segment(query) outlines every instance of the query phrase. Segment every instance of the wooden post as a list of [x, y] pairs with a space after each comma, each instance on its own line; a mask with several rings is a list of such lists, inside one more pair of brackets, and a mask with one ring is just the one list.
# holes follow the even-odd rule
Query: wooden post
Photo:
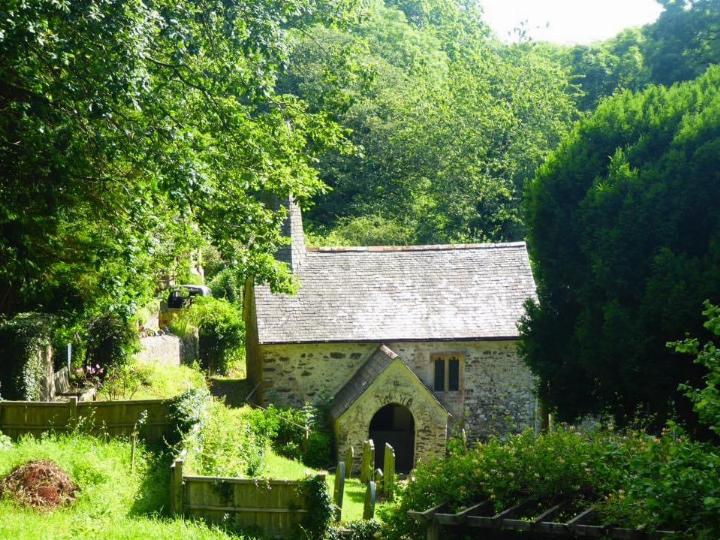
[[70, 396], [69, 398], [68, 405], [70, 409], [69, 419], [70, 427], [75, 428], [79, 425], [78, 406], [78, 396]]
[[387, 499], [392, 500], [394, 496], [396, 476], [395, 473], [395, 455], [394, 450], [390, 444], [386, 442], [384, 452], [384, 464], [383, 493]]
[[354, 453], [354, 449], [351, 444], [347, 450], [345, 456], [344, 462], [346, 466], [346, 478], [350, 479], [352, 476], [355, 455]]
[[342, 516], [342, 512], [344, 493], [346, 466], [344, 462], [340, 461], [337, 466], [335, 474], [334, 489], [333, 497], [336, 508], [336, 521], [340, 521]]
[[368, 483], [365, 496], [363, 512], [363, 519], [366, 520], [373, 519], [374, 515], [376, 498], [376, 486], [375, 482], [371, 480]]
[[184, 460], [178, 457], [171, 466], [171, 478], [170, 485], [171, 489], [170, 506], [170, 510], [171, 514], [183, 514], [183, 470]]
[[440, 540], [440, 526], [434, 517], [433, 517], [427, 526], [427, 533], [426, 540]]
[[362, 483], [366, 483], [372, 480], [375, 456], [374, 443], [371, 438], [364, 443], [363, 448], [360, 479]]

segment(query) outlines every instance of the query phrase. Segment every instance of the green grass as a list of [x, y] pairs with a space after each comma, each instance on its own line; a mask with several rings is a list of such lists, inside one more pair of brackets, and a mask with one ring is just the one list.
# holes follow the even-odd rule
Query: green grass
[[111, 371], [103, 387], [99, 390], [97, 400], [165, 399], [174, 397], [189, 389], [206, 387], [207, 384], [203, 372], [197, 367], [183, 366], [167, 366], [148, 363], [133, 362], [128, 365], [117, 369], [123, 370], [115, 373]]
[[[300, 462], [283, 457], [270, 450], [265, 455], [264, 464], [260, 476], [264, 478], [295, 480], [303, 479], [308, 474], [313, 475], [322, 473], [327, 475], [327, 483], [331, 494], [333, 493], [335, 476], [326, 471], [311, 469]], [[346, 479], [345, 484], [343, 502], [342, 521], [348, 521], [362, 520], [366, 486], [357, 478]], [[376, 506], [375, 514], [377, 518], [379, 510], [388, 503], [378, 502]]]
[[308, 475], [327, 474], [327, 471], [323, 471], [310, 468], [298, 461], [287, 458], [279, 455], [269, 448], [265, 454], [263, 466], [259, 474], [263, 478], [294, 480], [299, 480], [304, 478]]
[[163, 516], [167, 500], [169, 475], [167, 469], [167, 462], [139, 446], [136, 456], [134, 473], [130, 472], [131, 451], [129, 442], [120, 440], [105, 440], [85, 435], [48, 435], [41, 439], [23, 438], [8, 449], [0, 449], [0, 476], [4, 476], [13, 468], [30, 460], [49, 459], [59, 464], [80, 487], [80, 494], [72, 505], [50, 512], [41, 512], [21, 507], [6, 499], [0, 501], [0, 538], [23, 540], [98, 539], [123, 540], [192, 538], [202, 540], [227, 540], [241, 538], [200, 523]]

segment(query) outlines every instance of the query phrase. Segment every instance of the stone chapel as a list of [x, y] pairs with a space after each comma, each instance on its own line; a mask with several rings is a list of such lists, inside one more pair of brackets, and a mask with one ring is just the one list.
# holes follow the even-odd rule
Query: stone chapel
[[471, 441], [497, 433], [515, 432], [537, 424], [533, 375], [517, 355], [518, 322], [524, 312], [523, 303], [537, 294], [525, 243], [375, 247], [306, 248], [299, 206], [291, 202], [285, 228], [291, 244], [279, 254], [298, 278], [300, 287], [296, 295], [272, 294], [268, 287], [246, 283], [244, 313], [246, 325], [248, 379], [255, 390], [253, 397], [260, 405], [299, 406], [308, 403], [328, 405], [336, 434], [337, 456], [343, 456], [349, 444], [359, 451], [364, 440], [372, 437], [379, 458], [386, 441], [396, 450], [397, 471], [408, 472], [418, 461], [444, 455], [448, 435], [463, 428]]

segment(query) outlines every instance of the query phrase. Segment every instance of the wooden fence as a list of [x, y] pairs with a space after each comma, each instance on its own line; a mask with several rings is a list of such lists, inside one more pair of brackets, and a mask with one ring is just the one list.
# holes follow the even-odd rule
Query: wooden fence
[[56, 402], [0, 401], [0, 431], [11, 437], [16, 437], [26, 434], [38, 434], [48, 431], [68, 431], [78, 426], [84, 431], [96, 433], [105, 433], [111, 436], [130, 436], [136, 428], [141, 436], [150, 443], [161, 442], [171, 434], [173, 425], [169, 417], [171, 403], [167, 400], [104, 401], [92, 402], [79, 402], [75, 397], [67, 401]]
[[544, 539], [585, 537], [612, 540], [664, 540], [683, 536], [675, 531], [650, 531], [603, 525], [595, 522], [596, 514], [594, 507], [575, 509], [571, 501], [544, 507], [531, 499], [529, 499], [499, 512], [495, 512], [493, 501], [487, 500], [460, 510], [456, 512], [448, 510], [448, 504], [442, 504], [423, 511], [409, 511], [408, 515], [426, 526], [426, 540], [437, 540], [444, 538], [466, 535], [477, 537], [499, 539], [507, 538], [516, 539], [520, 533], [528, 538]]
[[210, 522], [228, 524], [248, 532], [257, 532], [266, 537], [279, 538], [298, 538], [299, 527], [310, 508], [303, 494], [302, 481], [228, 478], [185, 475], [183, 471], [184, 459], [178, 458], [171, 467], [171, 512], [197, 518], [201, 518]]

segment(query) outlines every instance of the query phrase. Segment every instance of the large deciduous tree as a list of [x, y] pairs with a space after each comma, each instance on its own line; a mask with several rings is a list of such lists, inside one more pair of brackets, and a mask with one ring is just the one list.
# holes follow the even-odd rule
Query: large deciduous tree
[[540, 379], [540, 397], [564, 419], [609, 411], [619, 422], [627, 422], [637, 411], [655, 412], [660, 420], [676, 412], [682, 417], [691, 418], [689, 403], [677, 392], [678, 384], [700, 379], [699, 368], [666, 348], [666, 342], [682, 338], [686, 332], [704, 336], [700, 313], [704, 300], [720, 301], [720, 214], [716, 209], [720, 198], [720, 68], [712, 68], [698, 80], [669, 88], [651, 87], [639, 95], [625, 92], [601, 103], [595, 113], [583, 120], [541, 169], [529, 190], [527, 219], [530, 246], [538, 285], [539, 303], [531, 303], [522, 326], [522, 350], [528, 364]]
[[75, 318], [106, 311], [131, 312], [135, 303], [151, 292], [159, 277], [202, 238], [215, 244], [226, 260], [272, 282], [279, 278], [270, 256], [278, 243], [282, 211], [276, 211], [266, 195], [285, 196], [290, 191], [303, 200], [323, 186], [313, 166], [314, 151], [340, 143], [341, 131], [322, 114], [310, 114], [301, 100], [274, 92], [277, 71], [285, 56], [285, 37], [288, 29], [334, 15], [344, 2], [245, 0], [39, 0], [32, 2], [9, 0], [3, 6], [0, 21], [0, 305], [0, 317], [28, 310], [60, 313]]

